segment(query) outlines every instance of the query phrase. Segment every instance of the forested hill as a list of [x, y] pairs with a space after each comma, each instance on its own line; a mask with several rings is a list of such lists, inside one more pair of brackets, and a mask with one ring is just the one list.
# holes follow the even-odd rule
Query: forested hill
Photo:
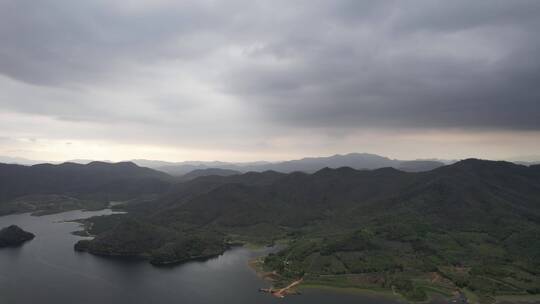
[[36, 195], [42, 196], [46, 195], [49, 200], [53, 194], [72, 199], [86, 199], [103, 201], [129, 199], [140, 195], [161, 193], [167, 191], [171, 183], [171, 177], [165, 173], [147, 168], [140, 167], [130, 162], [115, 163], [93, 162], [86, 165], [71, 163], [65, 163], [57, 165], [43, 164], [28, 166], [5, 164], [0, 164], [0, 209], [7, 202], [18, 199], [17, 205], [25, 205], [24, 198], [29, 197], [29, 202], [34, 203]]
[[[409, 173], [390, 168], [371, 170], [357, 170], [349, 168], [323, 169], [313, 174], [267, 172], [228, 176], [206, 176], [176, 185], [167, 193], [155, 201], [127, 206], [130, 214], [110, 220], [97, 219], [94, 233], [100, 234], [94, 241], [79, 243], [78, 249], [105, 255], [135, 255], [148, 257], [156, 264], [183, 261], [192, 257], [221, 252], [230, 241], [269, 242], [278, 239], [286, 239], [290, 245], [281, 253], [267, 257], [264, 267], [279, 272], [284, 281], [305, 275], [307, 283], [328, 285], [337, 284], [367, 288], [393, 288], [409, 299], [418, 300], [424, 299], [427, 291], [434, 288], [443, 293], [450, 293], [457, 288], [468, 288], [489, 301], [497, 294], [524, 294], [540, 292], [540, 166], [527, 167], [505, 162], [496, 162], [470, 159], [427, 172]], [[434, 274], [438, 279], [432, 283]]]
[[198, 178], [189, 182], [176, 185], [169, 193], [154, 203], [133, 207], [133, 212], [142, 209], [147, 216], [158, 218], [164, 217], [173, 221], [181, 221], [188, 224], [193, 221], [198, 225], [219, 225], [225, 223], [232, 226], [263, 222], [272, 225], [301, 226], [308, 225], [312, 222], [340, 218], [339, 223], [344, 225], [350, 221], [353, 227], [359, 218], [364, 218], [371, 214], [377, 215], [402, 212], [424, 214], [440, 217], [441, 222], [451, 226], [453, 221], [462, 219], [474, 217], [483, 214], [482, 218], [500, 212], [507, 214], [519, 214], [532, 218], [538, 215], [540, 204], [540, 171], [538, 167], [527, 167], [505, 162], [494, 162], [470, 159], [427, 172], [409, 173], [390, 168], [371, 170], [356, 170], [349, 168], [323, 169], [313, 174], [297, 173], [285, 174], [269, 171], [261, 173], [251, 173], [226, 177], [211, 176]]

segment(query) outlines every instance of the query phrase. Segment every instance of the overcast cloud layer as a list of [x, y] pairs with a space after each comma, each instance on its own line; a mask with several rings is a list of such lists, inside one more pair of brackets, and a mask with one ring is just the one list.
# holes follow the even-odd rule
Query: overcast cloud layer
[[504, 0], [401, 1], [237, 0], [168, 1], [164, 0], [83, 1], [61, 0], [0, 0], [0, 154], [42, 159], [99, 158], [116, 160], [133, 158], [253, 160], [258, 159], [279, 159], [353, 151], [379, 153], [401, 158], [430, 157], [457, 158], [471, 156], [497, 158], [536, 154], [540, 147], [540, 1]]

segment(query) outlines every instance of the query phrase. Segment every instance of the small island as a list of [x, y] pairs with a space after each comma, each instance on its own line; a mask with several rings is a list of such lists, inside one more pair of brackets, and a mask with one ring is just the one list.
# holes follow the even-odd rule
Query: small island
[[29, 232], [25, 231], [16, 225], [12, 225], [7, 227], [0, 230], [0, 248], [5, 247], [19, 246], [25, 242], [34, 239], [35, 235]]

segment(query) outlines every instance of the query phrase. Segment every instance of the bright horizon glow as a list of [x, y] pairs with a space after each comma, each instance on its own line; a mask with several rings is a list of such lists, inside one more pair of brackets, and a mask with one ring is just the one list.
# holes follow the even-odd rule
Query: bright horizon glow
[[[78, 159], [111, 161], [115, 162], [139, 159], [167, 161], [171, 162], [194, 161], [215, 161], [238, 162], [269, 161], [275, 162], [310, 157], [320, 157], [338, 154], [359, 153], [369, 153], [400, 160], [435, 159], [456, 160], [470, 158], [501, 160], [540, 161], [540, 156], [533, 153], [540, 150], [539, 142], [529, 141], [530, 137], [539, 136], [539, 134], [527, 134], [520, 136], [511, 132], [503, 133], [474, 134], [455, 132], [450, 134], [445, 132], [444, 136], [436, 132], [430, 133], [414, 133], [386, 135], [386, 141], [381, 141], [381, 134], [376, 149], [365, 149], [349, 150], [345, 147], [335, 150], [322, 147], [317, 148], [320, 154], [310, 153], [308, 149], [281, 154], [270, 151], [265, 153], [255, 152], [243, 152], [211, 149], [207, 150], [184, 149], [175, 147], [149, 146], [137, 144], [117, 144], [106, 142], [81, 142], [69, 139], [43, 142], [39, 140], [24, 138], [19, 139], [14, 146], [21, 148], [0, 150], [0, 156], [15, 157], [55, 162], [60, 162]], [[373, 133], [369, 132], [361, 136], [345, 139], [345, 146], [367, 146], [372, 139]], [[472, 151], [468, 153], [462, 151], [474, 146], [479, 151], [486, 150], [491, 152], [484, 153]], [[280, 146], [286, 147], [291, 145], [286, 138], [276, 143]], [[508, 143], [506, 147], [500, 145], [501, 137]], [[430, 148], [428, 153], [421, 150], [426, 147]], [[353, 144], [358, 140], [363, 140], [358, 144]], [[521, 151], [534, 151], [528, 154]], [[404, 149], [412, 145], [413, 149]], [[520, 147], [516, 152], [515, 146]], [[34, 148], [25, 148], [29, 146]]]

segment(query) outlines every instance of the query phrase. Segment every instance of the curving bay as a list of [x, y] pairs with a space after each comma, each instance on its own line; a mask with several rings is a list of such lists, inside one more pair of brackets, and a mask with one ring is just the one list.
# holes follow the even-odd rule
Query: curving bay
[[396, 302], [386, 299], [354, 294], [335, 293], [321, 290], [307, 290], [300, 296], [291, 296], [284, 299], [279, 299], [257, 292], [259, 288], [269, 287], [268, 283], [258, 277], [248, 265], [248, 261], [258, 255], [265, 254], [266, 249], [257, 251], [244, 248], [234, 248], [216, 258], [201, 262], [191, 262], [173, 267], [155, 267], [144, 261], [104, 258], [73, 251], [73, 244], [82, 238], [70, 233], [80, 229], [79, 224], [66, 221], [113, 213], [110, 210], [88, 212], [74, 211], [38, 217], [23, 214], [4, 216], [0, 217], [0, 228], [14, 224], [36, 235], [35, 239], [17, 248], [0, 249], [0, 303], [99, 303], [187, 303], [191, 304], [204, 303], [232, 303], [236, 304], [271, 303], [338, 303], [391, 304]]

